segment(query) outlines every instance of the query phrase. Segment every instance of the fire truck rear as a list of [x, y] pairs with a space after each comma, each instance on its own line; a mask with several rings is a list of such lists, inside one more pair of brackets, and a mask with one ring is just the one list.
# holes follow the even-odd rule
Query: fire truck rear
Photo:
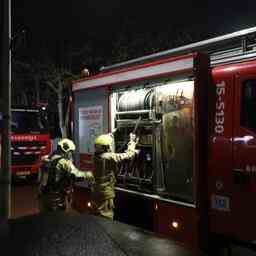
[[[42, 157], [50, 153], [52, 148], [48, 126], [46, 107], [20, 107], [18, 108], [12, 108], [11, 113], [12, 113], [11, 128], [12, 131], [11, 136], [11, 167], [13, 176], [29, 176], [36, 175], [38, 172], [41, 160]], [[2, 119], [0, 114], [0, 126]]]
[[[163, 234], [193, 249], [196, 256], [199, 249], [218, 255], [216, 250], [226, 246], [229, 255], [233, 255], [229, 246], [231, 241], [255, 250], [256, 232], [256, 207], [254, 202], [256, 197], [256, 113], [256, 66], [255, 39], [256, 27], [246, 30], [133, 60], [104, 68], [100, 74], [73, 83], [74, 103], [74, 139], [79, 148], [79, 154], [76, 158], [82, 168], [93, 170], [92, 160], [94, 139], [98, 134], [115, 131], [115, 152], [123, 151], [129, 135], [137, 124], [138, 147], [140, 154], [130, 161], [124, 162], [118, 166], [115, 205], [115, 219]], [[90, 189], [81, 183], [76, 186], [74, 204], [76, 208], [84, 211], [90, 208]]]

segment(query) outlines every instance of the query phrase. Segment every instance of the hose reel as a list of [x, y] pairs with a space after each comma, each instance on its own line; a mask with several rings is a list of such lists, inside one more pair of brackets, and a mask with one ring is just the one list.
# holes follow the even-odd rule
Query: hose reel
[[121, 95], [121, 96], [118, 101], [117, 108], [117, 109], [119, 112], [130, 111], [147, 110], [152, 108], [154, 98], [154, 94], [152, 89], [150, 90], [141, 89], [141, 90], [127, 92]]

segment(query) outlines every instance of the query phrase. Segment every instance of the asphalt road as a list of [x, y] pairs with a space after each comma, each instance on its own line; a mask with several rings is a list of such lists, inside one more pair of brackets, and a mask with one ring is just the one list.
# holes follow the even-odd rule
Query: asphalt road
[[135, 227], [120, 223], [116, 221], [110, 221], [105, 219], [84, 214], [72, 213], [67, 214], [63, 213], [59, 213], [46, 215], [38, 214], [37, 199], [37, 186], [35, 182], [29, 182], [25, 180], [21, 180], [12, 184], [12, 205], [11, 218], [8, 222], [0, 223], [0, 255], [3, 252], [9, 252], [2, 255], [37, 256], [109, 256], [192, 256], [191, 251], [186, 249], [172, 241]]
[[[29, 181], [23, 179], [16, 181], [12, 184], [11, 201], [11, 220], [10, 225], [15, 232], [14, 243], [18, 243], [18, 242], [22, 236], [22, 228], [40, 229], [42, 226], [41, 222], [49, 221], [50, 224], [47, 232], [55, 232], [56, 219], [62, 223], [59, 224], [63, 225], [64, 222], [67, 227], [70, 220], [69, 218], [72, 218], [72, 223], [76, 223], [77, 227], [80, 227], [80, 223], [84, 221], [79, 218], [85, 219], [89, 217], [68, 217], [54, 219], [53, 223], [48, 217], [41, 217], [37, 215], [38, 211], [37, 196], [37, 185], [35, 181]], [[121, 241], [125, 249], [129, 251], [131, 247], [130, 243], [124, 243], [121, 239], [125, 240], [128, 237], [121, 237], [125, 232], [129, 234], [135, 231], [132, 227], [129, 230], [129, 226], [123, 226], [126, 231], [120, 235], [119, 232], [123, 224], [111, 227], [108, 225], [113, 225], [108, 223], [102, 222], [101, 225], [104, 225], [104, 229], [108, 230], [108, 232], [111, 232], [111, 236], [117, 237], [117, 241]], [[232, 252], [232, 256], [256, 256], [256, 252], [252, 252], [251, 250], [243, 249], [237, 247], [233, 247]], [[184, 249], [173, 246], [172, 242], [167, 242], [164, 240], [159, 243], [164, 243], [164, 246], [170, 246], [170, 248], [175, 248], [173, 254], [169, 254], [172, 255], [178, 256], [181, 255], [190, 255], [190, 253], [186, 251], [181, 251]], [[36, 253], [32, 255], [63, 255], [61, 254], [49, 254], [46, 251], [45, 254], [35, 254], [42, 249], [34, 248], [35, 252]], [[28, 240], [24, 240], [26, 238], [23, 238], [25, 246], [32, 246]], [[45, 234], [38, 233], [38, 238], [36, 239], [41, 239], [40, 236], [44, 237]], [[147, 239], [151, 240], [155, 238], [150, 237], [145, 237], [146, 241]], [[88, 219], [89, 223], [96, 221], [93, 219]], [[147, 255], [145, 250], [143, 253], [136, 255]], [[49, 240], [47, 245], [50, 249], [49, 244], [53, 242]], [[98, 252], [94, 255], [105, 255]], [[177, 255], [175, 252], [176, 249], [180, 252]], [[157, 255], [166, 255], [163, 252]], [[63, 254], [66, 255], [75, 255], [71, 253], [72, 254]], [[117, 255], [122, 255], [122, 253], [117, 253]], [[27, 251], [24, 255], [28, 256]], [[21, 247], [25, 250], [27, 247]], [[87, 226], [83, 228], [87, 230]], [[74, 236], [78, 236], [78, 234], [80, 231]], [[33, 225], [28, 224], [30, 223], [34, 223]], [[130, 255], [128, 252], [126, 255]], [[89, 253], [84, 255], [90, 255]], [[36, 231], [33, 230], [32, 233]], [[77, 245], [78, 247], [81, 245]], [[1, 233], [0, 236], [1, 239]]]
[[35, 181], [29, 181], [25, 179], [21, 179], [14, 181], [11, 188], [11, 218], [16, 218], [29, 215], [35, 214], [39, 212], [38, 210], [37, 197], [37, 185]]

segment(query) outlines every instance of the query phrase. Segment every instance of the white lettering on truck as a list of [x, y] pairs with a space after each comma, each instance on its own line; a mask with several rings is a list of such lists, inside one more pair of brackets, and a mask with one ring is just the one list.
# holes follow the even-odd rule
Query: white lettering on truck
[[218, 135], [223, 134], [224, 130], [224, 123], [225, 119], [224, 115], [225, 105], [224, 101], [225, 91], [225, 83], [224, 81], [220, 81], [222, 82], [216, 84], [216, 104], [215, 123], [215, 133], [220, 134]]

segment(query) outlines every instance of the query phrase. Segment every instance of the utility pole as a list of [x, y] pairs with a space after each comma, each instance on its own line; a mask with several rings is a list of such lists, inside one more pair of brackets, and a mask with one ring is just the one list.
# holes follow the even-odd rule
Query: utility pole
[[10, 218], [11, 208], [11, 144], [11, 105], [11, 0], [1, 0], [0, 7], [1, 34], [0, 37], [0, 83], [1, 97], [0, 99], [2, 104], [0, 104], [2, 116], [3, 125], [1, 140], [1, 157], [0, 180], [0, 218], [6, 219]]

